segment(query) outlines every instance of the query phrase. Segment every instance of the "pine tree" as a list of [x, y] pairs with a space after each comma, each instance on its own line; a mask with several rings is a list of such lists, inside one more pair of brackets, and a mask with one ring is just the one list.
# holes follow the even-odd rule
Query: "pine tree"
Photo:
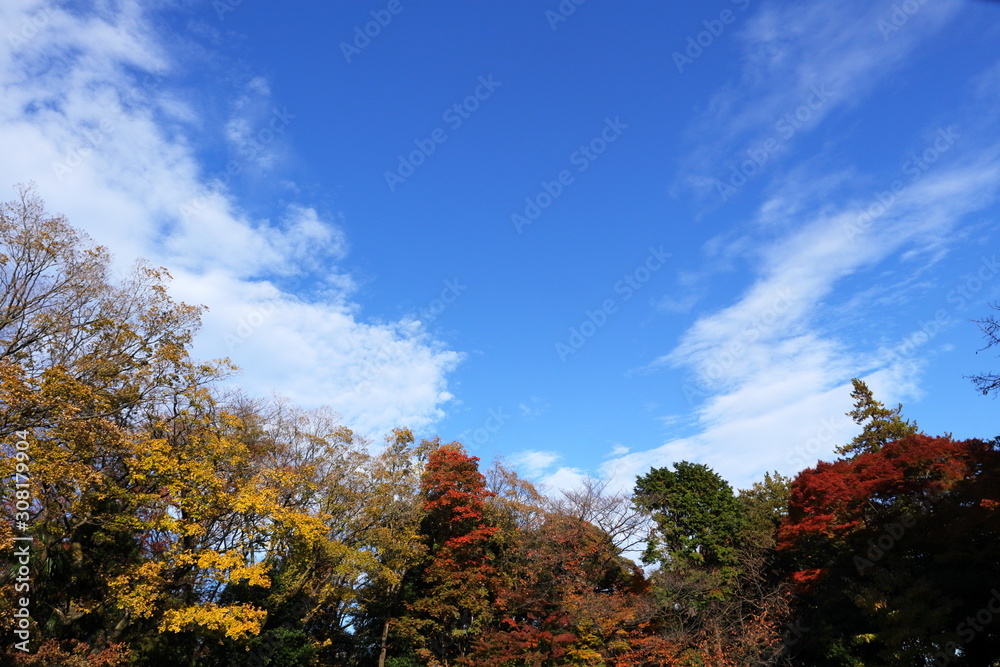
[[852, 378], [853, 390], [851, 395], [855, 400], [854, 409], [846, 414], [864, 429], [849, 444], [835, 448], [837, 453], [853, 458], [863, 453], [880, 451], [887, 442], [894, 441], [918, 432], [917, 423], [900, 418], [902, 405], [898, 404], [895, 409], [888, 409], [882, 402], [875, 400], [871, 391], [863, 381], [857, 378]]

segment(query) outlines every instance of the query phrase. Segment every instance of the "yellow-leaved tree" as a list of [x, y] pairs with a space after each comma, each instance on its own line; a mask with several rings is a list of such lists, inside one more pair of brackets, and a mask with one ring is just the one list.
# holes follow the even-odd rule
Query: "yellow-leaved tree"
[[[266, 437], [265, 416], [244, 401], [222, 401], [214, 383], [232, 368], [226, 361], [200, 365], [187, 352], [199, 322], [200, 308], [173, 301], [167, 293], [167, 272], [139, 262], [123, 280], [113, 280], [110, 255], [58, 216], [48, 214], [31, 186], [20, 186], [15, 199], [0, 206], [0, 460], [0, 479], [11, 482], [0, 488], [0, 550], [13, 554], [14, 537], [28, 538], [30, 591], [27, 652], [10, 648], [9, 663], [114, 665], [128, 659], [138, 664], [192, 664], [216, 643], [256, 636], [268, 615], [263, 605], [232, 598], [240, 586], [266, 591], [271, 586], [271, 569], [286, 557], [288, 544], [317, 545], [328, 532], [319, 511], [309, 503], [310, 467], [294, 464], [299, 443]], [[11, 637], [20, 565], [10, 559], [0, 570], [0, 631]]]

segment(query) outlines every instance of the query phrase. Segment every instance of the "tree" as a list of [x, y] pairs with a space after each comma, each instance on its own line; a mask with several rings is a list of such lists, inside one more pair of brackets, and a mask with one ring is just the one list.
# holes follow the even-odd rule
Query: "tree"
[[502, 540], [513, 540], [519, 531], [537, 528], [544, 519], [546, 514], [545, 507], [548, 501], [535, 487], [532, 483], [522, 478], [501, 459], [497, 459], [485, 474], [487, 488], [489, 495], [486, 501], [486, 509], [493, 522], [499, 529], [497, 537]]
[[[1000, 344], [1000, 319], [996, 316], [989, 316], [983, 319], [975, 320], [987, 341], [985, 346], [976, 352], [978, 353]], [[976, 387], [983, 395], [996, 394], [1000, 393], [1000, 373], [987, 372], [980, 375], [968, 376]], [[994, 309], [1000, 310], [1000, 303], [992, 305]]]
[[636, 505], [650, 514], [656, 526], [649, 538], [643, 557], [644, 563], [660, 563], [665, 569], [681, 571], [692, 566], [720, 569], [731, 568], [736, 562], [736, 541], [743, 524], [742, 512], [729, 484], [707, 466], [683, 461], [675, 464], [675, 470], [664, 468], [651, 469], [648, 474], [637, 479], [634, 496]]
[[[145, 401], [154, 400], [186, 361], [186, 349], [199, 323], [200, 309], [170, 300], [165, 287], [169, 274], [139, 261], [123, 284], [115, 285], [109, 278], [110, 257], [104, 248], [90, 245], [87, 237], [70, 226], [64, 217], [49, 215], [31, 186], [18, 186], [18, 198], [0, 206], [0, 377], [3, 409], [0, 415], [0, 435], [7, 436], [17, 430], [48, 427], [68, 420], [109, 419], [122, 426]], [[76, 400], [76, 409], [67, 409], [66, 400]]]
[[789, 589], [776, 566], [776, 530], [787, 513], [789, 480], [774, 472], [736, 497], [728, 483], [706, 466], [684, 462], [675, 464], [676, 471], [655, 469], [637, 481], [635, 503], [650, 513], [656, 525], [644, 558], [662, 566], [649, 577], [662, 608], [662, 627], [667, 637], [703, 657], [707, 664], [730, 665], [785, 665], [781, 634], [789, 618]]
[[[368, 482], [366, 442], [339, 424], [337, 415], [327, 409], [299, 410], [280, 401], [257, 416], [261, 438], [258, 446], [267, 456], [256, 468], [266, 473], [280, 504], [278, 520], [261, 517], [260, 522], [274, 522], [283, 529], [269, 545], [266, 558], [272, 583], [266, 593], [233, 586], [234, 600], [253, 603], [269, 611], [258, 642], [287, 658], [290, 666], [309, 659], [341, 663], [354, 653], [353, 628], [358, 612], [358, 590], [373, 566], [373, 559], [365, 547], [364, 535], [367, 524], [361, 509], [370, 501], [366, 495]], [[287, 520], [296, 517], [309, 521], [298, 530]]]
[[[16, 519], [30, 526], [33, 637], [52, 639], [43, 653], [72, 664], [83, 653], [98, 661], [125, 658], [136, 664], [194, 664], [207, 659], [215, 642], [244, 641], [259, 631], [267, 612], [259, 603], [226, 596], [237, 587], [267, 590], [275, 554], [298, 542], [322, 537], [322, 524], [311, 507], [294, 505], [303, 488], [302, 469], [278, 463], [279, 452], [259, 437], [259, 421], [251, 411], [229, 412], [211, 386], [232, 369], [227, 362], [197, 363], [187, 352], [198, 323], [199, 309], [173, 301], [167, 293], [167, 272], [139, 263], [121, 283], [110, 280], [110, 257], [59, 216], [50, 216], [30, 188], [19, 188], [19, 198], [0, 207], [0, 435], [0, 479], [11, 480], [15, 474], [30, 475], [30, 503], [15, 495], [15, 484], [4, 484], [0, 492], [3, 549], [11, 548], [10, 526]], [[4, 567], [0, 574], [0, 618], [9, 619], [14, 570]], [[15, 440], [24, 442], [31, 464], [19, 461], [13, 449]], [[16, 651], [8, 662], [21, 661], [24, 655]]]
[[793, 483], [788, 520], [781, 526], [779, 550], [790, 559], [797, 593], [796, 613], [801, 627], [808, 628], [794, 647], [798, 659], [809, 665], [925, 664], [988, 665], [1000, 654], [1000, 628], [975, 621], [991, 594], [983, 582], [1000, 581], [1000, 516], [997, 490], [1000, 486], [1000, 442], [959, 441], [916, 434], [886, 444], [882, 449], [802, 471]]
[[846, 414], [852, 417], [855, 422], [864, 428], [849, 444], [835, 448], [838, 454], [855, 456], [862, 453], [879, 451], [886, 443], [917, 433], [917, 424], [901, 418], [902, 404], [891, 410], [886, 408], [883, 403], [874, 399], [872, 392], [862, 380], [855, 377], [852, 381], [853, 389], [851, 395], [855, 400], [854, 409]]
[[[47, 637], [84, 642], [95, 651], [120, 639], [129, 622], [112, 594], [110, 583], [141, 563], [144, 546], [136, 528], [143, 520], [147, 495], [128, 489], [135, 452], [142, 449], [142, 438], [132, 429], [143, 414], [189, 376], [203, 371], [189, 360], [185, 350], [198, 323], [199, 309], [172, 301], [165, 291], [167, 272], [139, 263], [125, 280], [116, 284], [109, 279], [110, 257], [59, 216], [49, 215], [31, 187], [20, 186], [17, 199], [0, 206], [0, 428], [5, 456], [0, 461], [0, 477], [7, 480], [14, 473], [13, 434], [19, 432], [30, 453], [31, 505], [27, 511], [33, 542], [34, 620], [46, 628]], [[2, 496], [5, 522], [13, 519], [12, 486], [4, 485]], [[0, 584], [9, 582], [5, 571]]]
[[632, 664], [623, 661], [626, 657], [649, 652], [653, 640], [646, 628], [657, 616], [657, 606], [649, 594], [641, 571], [621, 554], [608, 533], [577, 517], [553, 512], [546, 515], [543, 523], [520, 531], [503, 578], [506, 585], [498, 592], [496, 621], [482, 632], [464, 663], [484, 667]]
[[630, 493], [621, 491], [617, 492], [608, 492], [607, 488], [609, 481], [586, 477], [577, 488], [561, 492], [563, 497], [551, 501], [552, 512], [575, 517], [582, 521], [589, 522], [610, 536], [616, 548], [624, 552], [629, 551], [643, 543], [648, 532], [648, 516], [634, 504]]
[[[425, 515], [423, 500], [420, 494], [420, 481], [423, 471], [423, 464], [413, 446], [414, 437], [408, 429], [397, 429], [386, 440], [386, 448], [377, 456], [372, 458], [367, 467], [366, 501], [360, 511], [365, 527], [364, 547], [372, 554], [374, 564], [358, 593], [363, 610], [355, 620], [355, 641], [372, 646], [365, 665], [377, 660], [378, 667], [384, 667], [389, 649], [389, 633], [394, 621], [405, 614], [404, 585], [407, 575], [425, 561], [427, 550], [420, 528]], [[364, 654], [365, 646], [357, 646], [359, 654]]]
[[270, 587], [275, 554], [304, 536], [320, 537], [322, 524], [314, 515], [288, 505], [279, 492], [293, 473], [270, 465], [271, 451], [258, 447], [249, 424], [223, 408], [204, 384], [213, 378], [191, 373], [180, 383], [168, 409], [149, 412], [144, 432], [139, 431], [122, 485], [123, 491], [140, 503], [134, 514], [133, 530], [141, 537], [141, 561], [110, 581], [111, 600], [128, 618], [129, 635], [142, 665], [168, 662], [195, 664], [208, 655], [211, 645], [228, 640], [242, 641], [259, 633], [267, 614], [259, 600], [234, 597], [230, 591], [244, 587], [262, 592]]
[[755, 483], [750, 489], [740, 491], [738, 498], [743, 508], [746, 519], [743, 537], [745, 541], [763, 549], [769, 549], [775, 547], [777, 532], [783, 520], [787, 517], [792, 479], [782, 475], [776, 471], [772, 473], [765, 473], [763, 480]]
[[667, 635], [689, 642], [692, 649], [702, 654], [721, 656], [724, 640], [723, 624], [720, 619], [721, 604], [732, 594], [738, 572], [740, 535], [745, 521], [742, 509], [729, 484], [707, 466], [682, 461], [674, 464], [675, 470], [665, 468], [651, 469], [648, 474], [637, 479], [634, 498], [637, 506], [650, 514], [655, 527], [651, 530], [642, 560], [646, 563], [658, 563], [659, 569], [650, 576], [653, 589], [671, 625]]
[[731, 591], [719, 605], [715, 620], [723, 637], [724, 654], [737, 664], [770, 665], [786, 664], [787, 653], [783, 638], [790, 621], [790, 586], [783, 578], [776, 546], [778, 531], [788, 512], [791, 479], [776, 473], [766, 473], [762, 481], [755, 482], [751, 488], [740, 491], [738, 497], [745, 519], [739, 540], [737, 573]]
[[428, 562], [411, 577], [412, 597], [407, 605], [408, 613], [399, 623], [400, 633], [412, 643], [416, 654], [429, 665], [448, 665], [467, 654], [474, 638], [480, 630], [491, 622], [494, 602], [499, 583], [494, 563], [496, 555], [494, 537], [498, 529], [488, 523], [485, 513], [485, 502], [490, 495], [484, 476], [478, 471], [478, 458], [469, 456], [458, 442], [442, 445], [436, 440], [425, 444], [432, 446], [421, 481], [424, 518], [420, 529], [428, 549]]

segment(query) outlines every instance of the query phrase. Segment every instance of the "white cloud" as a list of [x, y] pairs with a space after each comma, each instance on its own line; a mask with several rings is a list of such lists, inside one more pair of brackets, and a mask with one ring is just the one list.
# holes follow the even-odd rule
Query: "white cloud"
[[535, 419], [549, 410], [551, 406], [544, 400], [538, 397], [532, 396], [529, 400], [518, 404], [518, 408], [523, 418], [530, 419]]
[[242, 93], [236, 96], [231, 103], [231, 112], [224, 129], [230, 152], [230, 158], [241, 162], [244, 171], [259, 176], [266, 174], [280, 165], [281, 159], [289, 152], [286, 137], [289, 125], [295, 120], [295, 114], [283, 107], [279, 108], [272, 103], [270, 86], [265, 78], [257, 76], [252, 78], [244, 85]]
[[672, 313], [686, 313], [690, 312], [699, 300], [699, 295], [693, 292], [689, 292], [679, 296], [669, 295], [665, 295], [658, 301], [656, 305], [659, 309]]
[[[822, 3], [769, 2], [760, 6], [738, 34], [741, 68], [739, 78], [718, 90], [706, 105], [706, 111], [688, 134], [696, 147], [682, 163], [680, 181], [699, 192], [715, 194], [719, 180], [725, 181], [733, 169], [750, 156], [746, 152], [765, 150], [767, 157], [751, 177], [772, 169], [772, 162], [835, 110], [856, 107], [886, 74], [900, 66], [928, 38], [934, 35], [960, 11], [963, 3], [956, 0], [943, 0], [922, 4], [900, 29], [885, 36], [878, 23], [892, 15], [895, 0], [858, 3], [847, 0], [833, 0]], [[773, 141], [769, 148], [763, 148], [768, 139]]]
[[[912, 148], [918, 153], [946, 134], [950, 143], [933, 163], [912, 177], [902, 170], [882, 176], [864, 175], [855, 165], [828, 165], [819, 155], [795, 165], [765, 186], [766, 196], [750, 224], [710, 240], [703, 249], [710, 265], [737, 255], [747, 261], [755, 278], [735, 302], [697, 318], [672, 349], [649, 366], [655, 370], [672, 369], [686, 373], [683, 389], [697, 420], [697, 435], [670, 440], [659, 447], [612, 457], [600, 470], [616, 487], [630, 488], [636, 475], [685, 459], [709, 464], [738, 487], [747, 487], [769, 469], [788, 474], [827, 458], [858, 429], [844, 413], [850, 409], [850, 377], [865, 377], [879, 399], [890, 405], [920, 396], [920, 375], [925, 361], [918, 355], [897, 353], [902, 341], [864, 343], [849, 331], [869, 307], [886, 307], [935, 288], [923, 274], [963, 236], [958, 226], [964, 218], [996, 200], [1000, 184], [1000, 150], [993, 121], [984, 122], [982, 109], [969, 103], [955, 114], [956, 127], [928, 127]], [[892, 12], [892, 2], [875, 3], [766, 4], [742, 32], [745, 65], [740, 80], [717, 92], [695, 133], [702, 143], [685, 164], [690, 183], [705, 183], [712, 165], [774, 131], [774, 120], [796, 105], [812, 84], [835, 82], [836, 95], [812, 113], [804, 131], [819, 123], [834, 109], [852, 107], [959, 10], [956, 2], [929, 3], [886, 40], [879, 30], [879, 18]], [[840, 289], [845, 278], [868, 275], [892, 261], [894, 270], [860, 293]], [[996, 81], [996, 66], [973, 80], [972, 101]], [[922, 325], [914, 320], [906, 329], [905, 344]], [[948, 287], [937, 285], [942, 307]]]
[[524, 450], [514, 455], [511, 459], [513, 463], [522, 473], [531, 478], [535, 478], [541, 475], [561, 458], [559, 454], [550, 451]]
[[[670, 441], [658, 448], [617, 457], [605, 463], [601, 472], [628, 488], [636, 475], [684, 459], [707, 463], [738, 486], [747, 486], [765, 471], [775, 469], [787, 475], [831, 455], [835, 446], [850, 438], [855, 427], [844, 414], [849, 409], [850, 377], [867, 377], [877, 397], [888, 404], [919, 397], [920, 358], [883, 349], [855, 349], [819, 323], [820, 303], [824, 312], [844, 301], [861, 305], [834, 290], [842, 278], [867, 271], [891, 257], [945, 248], [959, 220], [995, 200], [1000, 186], [1000, 164], [996, 148], [970, 138], [976, 149], [974, 162], [962, 161], [936, 169], [905, 189], [883, 215], [863, 229], [854, 229], [860, 207], [853, 199], [839, 212], [825, 204], [811, 214], [799, 203], [791, 204], [803, 212], [804, 222], [777, 238], [757, 242], [757, 279], [734, 304], [697, 319], [672, 351], [659, 358], [653, 365], [685, 370], [690, 374], [684, 389], [696, 411], [700, 433], [693, 437]], [[903, 279], [892, 284], [892, 290], [926, 289], [926, 283]], [[853, 318], [859, 308], [840, 307], [846, 318]], [[921, 265], [909, 267], [912, 273], [919, 273]], [[938, 308], [946, 306], [942, 291]], [[916, 320], [909, 329], [919, 330]]]
[[617, 457], [624, 456], [630, 452], [630, 448], [619, 443], [615, 443], [609, 456]]
[[588, 476], [584, 470], [572, 467], [560, 467], [556, 471], [538, 479], [536, 486], [541, 492], [551, 497], [559, 496], [559, 492], [573, 490], [581, 487], [583, 482]]
[[[653, 364], [685, 370], [690, 374], [684, 389], [696, 411], [701, 432], [697, 436], [669, 442], [657, 449], [625, 455], [607, 462], [602, 471], [629, 484], [636, 474], [686, 458], [707, 463], [738, 485], [747, 485], [766, 470], [776, 469], [788, 475], [830, 454], [854, 428], [844, 414], [849, 407], [850, 377], [869, 375], [877, 396], [888, 404], [919, 396], [918, 378], [922, 365], [919, 358], [873, 349], [855, 349], [818, 323], [819, 303], [827, 310], [840, 299], [851, 301], [851, 296], [834, 292], [840, 279], [868, 270], [888, 258], [914, 249], [941, 248], [962, 218], [994, 200], [1000, 187], [1000, 170], [994, 148], [977, 149], [975, 165], [960, 164], [940, 168], [905, 190], [883, 216], [852, 239], [847, 232], [856, 221], [858, 208], [852, 201], [843, 212], [829, 211], [827, 206], [776, 240], [759, 244], [757, 279], [734, 304], [698, 319], [685, 333], [676, 347]], [[923, 284], [901, 281], [892, 286], [899, 291]], [[837, 434], [816, 444], [818, 431]]]
[[[0, 40], [0, 81], [5, 92], [0, 114], [0, 184], [35, 181], [50, 210], [60, 212], [115, 253], [120, 269], [139, 256], [168, 267], [175, 279], [170, 291], [180, 300], [209, 306], [194, 352], [203, 357], [231, 356], [244, 370], [239, 383], [258, 395], [274, 390], [305, 406], [328, 404], [343, 415], [348, 426], [370, 435], [402, 424], [422, 429], [440, 418], [450, 399], [446, 378], [463, 357], [434, 340], [415, 322], [366, 323], [359, 318], [360, 306], [352, 300], [353, 280], [335, 265], [348, 253], [347, 239], [336, 217], [299, 203], [288, 204], [269, 219], [250, 218], [216, 175], [209, 175], [193, 150], [191, 137], [210, 131], [173, 85], [171, 62], [144, 3], [126, 0], [95, 3], [87, 9], [67, 9], [30, 0], [8, 0], [0, 8], [0, 24], [13, 27], [13, 38]], [[230, 140], [244, 169], [275, 169], [282, 146], [281, 128], [290, 121], [287, 111], [272, 104], [267, 80], [256, 76], [233, 94], [232, 118], [217, 134]], [[307, 293], [291, 293], [285, 283], [311, 284]], [[253, 139], [260, 145], [254, 156], [246, 148]]]

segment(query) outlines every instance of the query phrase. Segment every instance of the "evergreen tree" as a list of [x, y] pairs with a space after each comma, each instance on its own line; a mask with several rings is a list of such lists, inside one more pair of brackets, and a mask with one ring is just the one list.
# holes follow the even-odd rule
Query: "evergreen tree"
[[847, 455], [851, 458], [863, 453], [880, 451], [886, 443], [903, 438], [918, 432], [917, 424], [901, 418], [901, 403], [894, 409], [889, 409], [881, 402], [874, 399], [872, 392], [861, 379], [852, 378], [853, 390], [851, 395], [855, 400], [854, 409], [846, 414], [852, 417], [855, 422], [863, 427], [862, 432], [846, 445], [835, 448], [838, 454]]

